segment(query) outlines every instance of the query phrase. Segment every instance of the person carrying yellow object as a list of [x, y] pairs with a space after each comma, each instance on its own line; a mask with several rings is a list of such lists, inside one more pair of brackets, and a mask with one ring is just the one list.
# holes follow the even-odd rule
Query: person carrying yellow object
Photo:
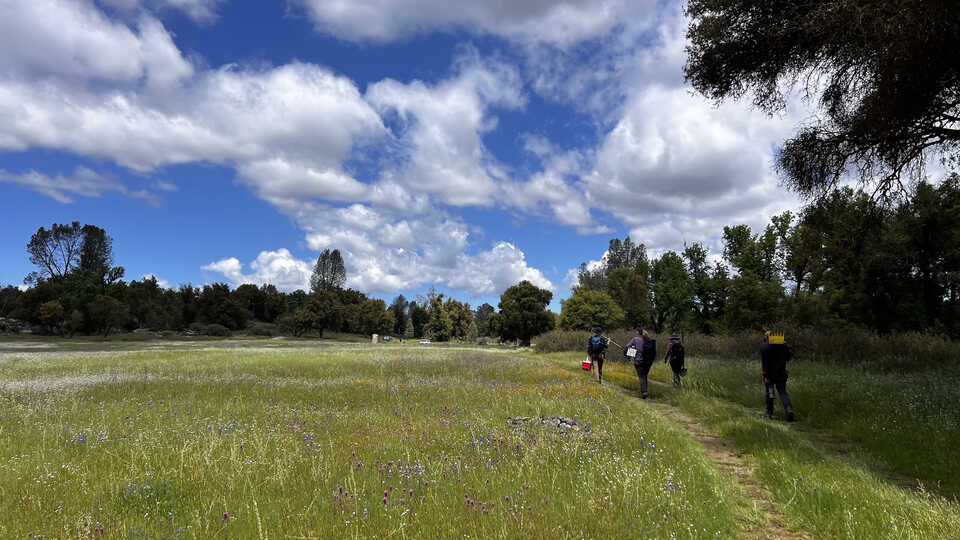
[[761, 349], [761, 364], [763, 381], [765, 386], [766, 404], [766, 411], [768, 418], [774, 419], [774, 404], [775, 392], [778, 394], [785, 410], [787, 422], [792, 422], [795, 418], [790, 397], [786, 389], [786, 385], [789, 374], [786, 369], [786, 363], [792, 358], [792, 351], [787, 345], [783, 334], [774, 334], [768, 331], [764, 335], [764, 343]]

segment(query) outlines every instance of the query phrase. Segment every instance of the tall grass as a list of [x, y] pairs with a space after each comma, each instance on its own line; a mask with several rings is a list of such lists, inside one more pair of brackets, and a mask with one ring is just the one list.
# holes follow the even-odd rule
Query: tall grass
[[[901, 487], [883, 473], [890, 467], [907, 474], [902, 468], [911, 463], [920, 466], [909, 471], [927, 477], [923, 484], [939, 488], [943, 494], [957, 489], [960, 476], [954, 450], [960, 436], [956, 427], [957, 405], [953, 402], [942, 415], [935, 412], [938, 406], [948, 403], [953, 395], [945, 382], [936, 390], [937, 398], [927, 404], [882, 410], [868, 405], [896, 405], [882, 392], [892, 380], [841, 379], [822, 364], [805, 363], [796, 370], [823, 370], [807, 384], [790, 385], [802, 424], [814, 416], [829, 415], [855, 431], [836, 430], [837, 435], [859, 442], [868, 439], [875, 444], [866, 452], [839, 455], [828, 449], [818, 437], [784, 423], [767, 421], [762, 415], [763, 399], [754, 364], [693, 359], [685, 388], [678, 390], [666, 384], [652, 386], [651, 397], [682, 409], [720, 435], [734, 440], [737, 449], [755, 469], [755, 478], [770, 492], [792, 528], [812, 533], [816, 537], [853, 539], [873, 538], [924, 539], [929, 538], [960, 539], [960, 505], [955, 498], [945, 498], [927, 491]], [[604, 371], [606, 380], [634, 391], [640, 389], [631, 367], [614, 364]], [[559, 354], [548, 356], [570, 371], [576, 373], [578, 356]], [[669, 367], [656, 363], [650, 377], [665, 384], [670, 381]], [[713, 395], [735, 396], [751, 410]], [[820, 388], [821, 376], [833, 380], [834, 384]], [[853, 405], [859, 394], [867, 402], [860, 406]]]
[[[784, 332], [796, 358], [814, 361], [850, 365], [869, 365], [877, 369], [888, 371], [919, 371], [960, 364], [960, 343], [942, 337], [914, 333], [879, 335], [860, 330], [822, 330], [800, 327], [775, 326], [774, 330]], [[757, 332], [732, 335], [707, 335], [695, 333], [684, 333], [684, 343], [688, 355], [733, 359], [753, 359], [758, 357], [762, 335]], [[590, 332], [556, 330], [533, 338], [534, 349], [538, 352], [585, 351]], [[613, 340], [622, 345], [637, 333], [621, 330], [607, 333]], [[661, 347], [665, 347], [670, 334], [653, 335]], [[618, 357], [615, 346], [613, 358]]]
[[[544, 359], [529, 360], [502, 352], [367, 347], [305, 351], [207, 350], [88, 356], [0, 355], [0, 538], [357, 538], [511, 538], [738, 537], [741, 521], [754, 516], [743, 498], [679, 429], [613, 391], [567, 372]], [[505, 421], [512, 416], [575, 418], [583, 431], [567, 433], [539, 425], [514, 428]]]

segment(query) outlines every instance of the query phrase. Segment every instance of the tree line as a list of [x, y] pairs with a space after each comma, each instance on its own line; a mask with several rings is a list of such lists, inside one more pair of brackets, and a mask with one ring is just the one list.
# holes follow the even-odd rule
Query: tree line
[[722, 259], [711, 262], [710, 252], [699, 242], [649, 259], [643, 244], [634, 244], [630, 238], [610, 240], [607, 254], [598, 266], [581, 265], [573, 295], [564, 302], [558, 325], [565, 329], [586, 329], [596, 325], [611, 328], [644, 326], [658, 330], [689, 330], [710, 334], [767, 328], [777, 324], [818, 327], [857, 327], [880, 333], [920, 331], [960, 338], [960, 177], [953, 175], [937, 186], [921, 183], [900, 204], [883, 204], [866, 193], [846, 187], [832, 191], [795, 214], [787, 212], [773, 217], [761, 232], [742, 224], [724, 227]]
[[528, 342], [532, 336], [553, 328], [554, 317], [546, 308], [553, 294], [524, 281], [510, 288], [502, 294], [499, 312], [487, 302], [474, 310], [470, 305], [433, 291], [412, 301], [399, 294], [390, 305], [345, 286], [347, 273], [339, 249], [325, 249], [317, 259], [310, 281], [310, 291], [283, 292], [270, 284], [244, 284], [232, 289], [226, 282], [200, 286], [182, 285], [175, 289], [161, 287], [155, 276], [124, 282], [125, 268], [114, 265], [112, 240], [102, 228], [77, 222], [38, 229], [27, 245], [28, 256], [37, 269], [26, 277], [27, 290], [12, 286], [0, 289], [0, 331], [11, 330], [21, 322], [43, 333], [70, 336], [78, 333], [105, 336], [116, 330], [129, 331], [140, 329], [224, 336], [239, 331], [260, 335], [323, 336], [325, 332], [392, 335], [409, 338], [428, 338], [435, 341], [474, 340], [483, 337]]

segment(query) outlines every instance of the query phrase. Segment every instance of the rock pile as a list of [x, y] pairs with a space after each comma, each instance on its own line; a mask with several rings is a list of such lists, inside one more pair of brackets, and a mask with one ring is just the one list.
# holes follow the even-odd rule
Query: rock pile
[[589, 423], [580, 426], [576, 418], [569, 418], [553, 416], [535, 418], [531, 417], [516, 417], [507, 419], [508, 424], [516, 427], [524, 425], [540, 425], [554, 428], [561, 432], [579, 431], [590, 432], [593, 426]]

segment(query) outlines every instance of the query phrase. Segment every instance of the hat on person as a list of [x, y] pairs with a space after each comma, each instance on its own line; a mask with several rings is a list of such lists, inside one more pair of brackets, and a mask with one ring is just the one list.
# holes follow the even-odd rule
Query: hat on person
[[680, 335], [676, 333], [672, 333], [670, 337], [670, 340], [680, 340]]

